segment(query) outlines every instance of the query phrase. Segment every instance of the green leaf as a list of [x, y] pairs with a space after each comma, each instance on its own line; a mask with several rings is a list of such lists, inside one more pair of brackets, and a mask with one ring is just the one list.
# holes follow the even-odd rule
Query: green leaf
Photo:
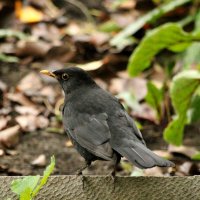
[[39, 191], [46, 183], [55, 166], [55, 160], [54, 156], [52, 156], [50, 165], [47, 167], [43, 174], [43, 176], [39, 184], [38, 186], [38, 184], [40, 177], [39, 175], [35, 176], [28, 176], [21, 179], [14, 180], [11, 184], [11, 190], [15, 193], [20, 197], [20, 200], [31, 200], [36, 196]]
[[188, 115], [188, 122], [191, 123], [198, 122], [200, 119], [200, 95], [195, 95], [192, 100], [191, 105], [187, 113]]
[[129, 107], [135, 110], [139, 109], [140, 107], [140, 106], [136, 98], [132, 92], [130, 91], [128, 92], [123, 92], [118, 95], [117, 94], [117, 98], [122, 99], [124, 100], [124, 104], [123, 104], [125, 108]]
[[5, 62], [15, 63], [19, 61], [19, 59], [17, 57], [13, 56], [9, 56], [5, 54], [1, 53], [0, 54], [0, 61]]
[[178, 146], [182, 144], [183, 136], [184, 125], [186, 122], [186, 117], [181, 118], [179, 117], [178, 117], [168, 124], [167, 128], [164, 131], [164, 139], [168, 142], [170, 143]]
[[55, 158], [53, 155], [51, 158], [51, 162], [50, 164], [45, 170], [43, 174], [43, 176], [39, 184], [34, 190], [32, 193], [32, 197], [35, 197], [40, 190], [46, 183], [50, 175], [53, 171], [55, 166]]
[[120, 32], [111, 40], [110, 44], [114, 46], [118, 46], [118, 44], [122, 42], [125, 38], [129, 37], [135, 33], [139, 30], [147, 23], [154, 20], [154, 21], [170, 11], [171, 11], [180, 6], [187, 3], [193, 1], [191, 0], [175, 0], [168, 3], [162, 5], [157, 8], [156, 8], [147, 14], [135, 21]]
[[192, 65], [199, 65], [200, 63], [200, 42], [194, 42], [186, 51], [183, 55], [183, 64], [185, 68], [189, 68]]
[[192, 160], [196, 160], [200, 161], [200, 152], [198, 152], [198, 153], [192, 156]]
[[27, 35], [22, 32], [16, 31], [17, 30], [5, 29], [0, 29], [0, 38], [13, 37], [15, 37], [22, 40], [25, 39], [29, 38], [28, 37]]
[[130, 75], [134, 76], [138, 74], [145, 69], [149, 67], [155, 55], [165, 48], [168, 48], [174, 45], [176, 45], [182, 43], [188, 43], [193, 41], [194, 40], [200, 40], [200, 34], [195, 34], [184, 32], [181, 27], [177, 24], [173, 23], [167, 23], [149, 32], [143, 39], [140, 44], [135, 50], [130, 57], [128, 65], [128, 70]]
[[191, 103], [193, 96], [195, 92], [198, 88], [200, 84], [200, 73], [199, 71], [191, 70], [185, 70], [174, 77], [170, 90], [170, 96], [172, 100], [172, 103], [177, 115], [175, 119], [170, 123], [164, 131], [164, 138], [166, 141], [175, 145], [181, 145], [183, 136], [184, 127], [187, 121], [187, 112]]
[[148, 90], [147, 94], [145, 98], [146, 102], [157, 111], [158, 119], [160, 119], [161, 115], [161, 103], [163, 99], [163, 90], [162, 88], [160, 89], [156, 87], [153, 83], [149, 81], [147, 84], [147, 90]]
[[120, 30], [120, 29], [119, 25], [114, 21], [110, 20], [104, 23], [99, 26], [99, 30], [103, 32], [112, 32]]
[[181, 43], [175, 44], [169, 47], [168, 46], [168, 50], [172, 51], [176, 53], [182, 52], [183, 51], [188, 48], [191, 44], [191, 42], [185, 42]]
[[[200, 42], [194, 42], [186, 51], [183, 55], [183, 64], [185, 68], [189, 68], [192, 65], [200, 65]], [[195, 30], [194, 30], [196, 34], [197, 32], [197, 35], [199, 31], [200, 33], [200, 11], [196, 14], [195, 19]]]
[[20, 195], [20, 200], [31, 200], [32, 199], [31, 196], [31, 192], [32, 192], [30, 188], [26, 188]]
[[[37, 184], [39, 180], [40, 176], [39, 175], [37, 176], [28, 176], [22, 179], [18, 179], [13, 181], [11, 184], [11, 189], [12, 191], [20, 196], [20, 200], [22, 198], [25, 200], [30, 200], [31, 198], [30, 193], [33, 191]], [[28, 198], [25, 198], [26, 197]]]

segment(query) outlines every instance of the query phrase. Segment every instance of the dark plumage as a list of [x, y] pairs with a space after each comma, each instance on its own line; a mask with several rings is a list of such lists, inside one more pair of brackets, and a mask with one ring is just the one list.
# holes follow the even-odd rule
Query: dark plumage
[[120, 103], [117, 98], [113, 96], [99, 87], [84, 70], [74, 67], [63, 69], [52, 72], [42, 71], [42, 73], [55, 77], [59, 82], [63, 89], [65, 94], [64, 106], [62, 111], [64, 128], [75, 147], [78, 151], [86, 160], [86, 166], [80, 170], [80, 172], [93, 161], [98, 159], [112, 161], [117, 165], [123, 155], [125, 157], [136, 166], [140, 168], [150, 168], [155, 166], [166, 167], [175, 166], [172, 162], [164, 159], [158, 156], [149, 149], [147, 148], [140, 131], [137, 128], [131, 117], [129, 116]]

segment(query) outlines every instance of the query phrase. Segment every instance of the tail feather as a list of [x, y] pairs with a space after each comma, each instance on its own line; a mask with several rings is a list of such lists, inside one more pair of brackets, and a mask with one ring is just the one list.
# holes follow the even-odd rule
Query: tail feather
[[137, 167], [145, 169], [146, 168], [151, 168], [155, 166], [166, 167], [172, 167], [176, 165], [172, 162], [164, 159], [160, 157], [154, 153], [141, 143], [136, 142], [130, 147], [119, 147], [115, 150], [117, 151], [131, 162], [137, 166]]

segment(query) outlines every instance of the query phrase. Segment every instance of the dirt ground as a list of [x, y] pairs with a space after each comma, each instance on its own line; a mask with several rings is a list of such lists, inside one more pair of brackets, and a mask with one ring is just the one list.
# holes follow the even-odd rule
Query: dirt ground
[[[55, 133], [51, 133], [45, 130], [39, 130], [33, 132], [21, 133], [20, 138], [20, 142], [14, 148], [10, 148], [5, 149], [5, 155], [0, 157], [0, 175], [10, 175], [14, 176], [23, 175], [29, 175], [42, 174], [45, 168], [45, 166], [49, 161], [51, 156], [54, 155], [56, 159], [56, 167], [53, 174], [65, 175], [70, 174], [75, 174], [78, 169], [84, 164], [84, 160], [77, 152], [74, 148], [66, 144], [68, 140], [67, 136], [63, 133], [64, 134]], [[148, 147], [153, 150], [167, 150], [168, 146], [166, 142], [163, 140], [161, 128], [152, 123], [144, 124], [142, 132]], [[28, 69], [24, 68], [19, 69], [19, 67], [13, 70], [13, 66], [10, 65], [6, 67], [0, 69], [1, 75], [1, 79], [5, 82], [10, 86], [15, 86], [22, 77], [27, 73]], [[186, 127], [186, 132], [184, 141], [184, 145], [191, 146], [199, 149], [200, 145], [200, 129], [198, 125], [194, 125]], [[100, 175], [104, 174], [108, 175], [112, 169], [112, 163], [104, 161], [95, 161], [90, 168], [84, 171], [84, 174], [96, 174]], [[180, 165], [191, 160], [183, 153], [174, 153], [172, 159], [176, 164]], [[31, 163], [41, 154], [45, 155], [46, 160], [46, 164], [43, 166], [36, 166]], [[189, 173], [192, 175], [200, 174], [198, 166], [194, 161], [193, 163], [194, 167], [190, 166], [192, 171]], [[122, 166], [119, 166], [117, 170], [117, 175], [130, 175], [130, 171], [124, 170]]]

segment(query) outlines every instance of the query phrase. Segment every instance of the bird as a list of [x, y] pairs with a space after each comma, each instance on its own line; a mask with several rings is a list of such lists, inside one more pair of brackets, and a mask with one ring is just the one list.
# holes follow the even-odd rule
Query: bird
[[113, 170], [111, 175], [115, 177], [116, 169], [122, 157], [124, 157], [137, 167], [143, 169], [151, 168], [156, 166], [163, 167], [175, 167], [174, 163], [158, 156], [147, 147], [142, 135], [140, 131], [133, 120], [128, 114], [118, 99], [110, 93], [99, 86], [95, 82], [87, 72], [81, 68], [72, 66], [54, 71], [42, 70], [41, 73], [57, 79], [63, 89], [65, 97], [62, 112], [62, 117], [64, 130], [81, 156], [85, 159], [85, 165], [76, 173], [80, 175], [84, 169], [90, 166], [93, 161], [100, 160], [112, 161], [113, 165]]

